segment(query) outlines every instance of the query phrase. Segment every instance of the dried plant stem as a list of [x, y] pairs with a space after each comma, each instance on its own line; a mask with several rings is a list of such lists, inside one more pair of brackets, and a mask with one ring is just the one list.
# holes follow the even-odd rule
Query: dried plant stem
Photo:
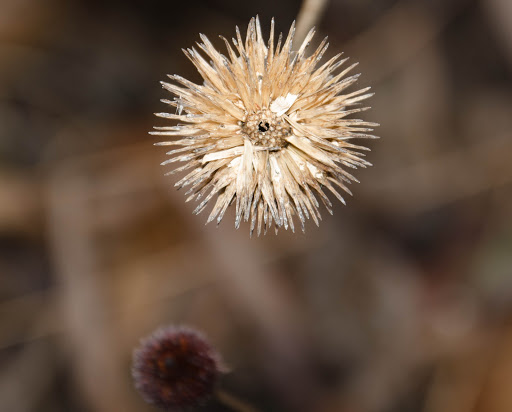
[[232, 394], [225, 391], [220, 390], [216, 392], [216, 397], [218, 401], [229, 408], [234, 411], [241, 412], [260, 412], [250, 405], [236, 397]]
[[297, 42], [297, 44], [301, 44], [305, 38], [308, 32], [313, 26], [317, 25], [320, 20], [322, 15], [326, 8], [328, 0], [303, 0], [303, 2], [297, 18], [297, 22], [295, 38]]

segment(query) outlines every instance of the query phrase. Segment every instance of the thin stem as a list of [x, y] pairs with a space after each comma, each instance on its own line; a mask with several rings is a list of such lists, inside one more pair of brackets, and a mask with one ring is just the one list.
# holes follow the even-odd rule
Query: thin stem
[[305, 38], [308, 32], [313, 26], [317, 25], [321, 18], [323, 13], [326, 8], [328, 0], [303, 0], [303, 2], [297, 18], [296, 32], [295, 35], [296, 44], [301, 44]]
[[216, 397], [218, 401], [232, 410], [238, 412], [260, 412], [250, 405], [236, 397], [232, 394], [221, 390], [216, 391]]

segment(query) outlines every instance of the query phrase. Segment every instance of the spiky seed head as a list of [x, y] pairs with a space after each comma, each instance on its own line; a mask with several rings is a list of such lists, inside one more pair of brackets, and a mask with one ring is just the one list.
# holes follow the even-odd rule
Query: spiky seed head
[[214, 391], [221, 369], [220, 358], [218, 354], [201, 333], [188, 327], [176, 327], [172, 326], [158, 330], [141, 342], [141, 346], [134, 351], [132, 373], [136, 387], [146, 401], [165, 410], [174, 412], [181, 411], [200, 405], [210, 398]]
[[174, 113], [159, 113], [155, 115], [180, 122], [176, 126], [155, 127], [154, 134], [177, 138], [157, 144], [178, 147], [166, 153], [171, 157], [162, 164], [184, 162], [168, 174], [188, 170], [187, 174], [175, 184], [179, 188], [188, 187], [187, 201], [194, 199], [200, 202], [194, 212], [199, 214], [211, 200], [215, 202], [207, 221], [220, 223], [228, 206], [234, 203], [236, 207], [235, 226], [239, 227], [242, 220], [250, 222], [250, 233], [265, 231], [275, 222], [275, 227], [294, 228], [294, 217], [298, 218], [303, 231], [306, 219], [312, 218], [318, 226], [320, 218], [318, 197], [331, 214], [333, 206], [323, 190], [327, 189], [345, 204], [339, 190], [352, 194], [346, 185], [358, 180], [345, 169], [370, 166], [361, 152], [369, 149], [351, 142], [357, 138], [376, 138], [370, 133], [378, 124], [351, 118], [353, 114], [368, 109], [360, 106], [360, 102], [371, 96], [367, 87], [347, 94], [346, 89], [357, 81], [359, 75], [346, 76], [357, 64], [352, 65], [338, 72], [347, 59], [340, 59], [341, 53], [319, 66], [319, 62], [328, 46], [327, 39], [323, 40], [314, 53], [307, 58], [305, 51], [315, 32], [311, 30], [297, 52], [292, 51], [294, 23], [284, 41], [281, 34], [274, 46], [274, 19], [268, 44], [264, 42], [258, 17], [251, 19], [244, 42], [237, 26], [233, 46], [225, 38], [227, 56], [218, 52], [206, 36], [202, 35], [198, 47], [209, 58], [209, 62], [193, 47], [184, 51], [205, 81], [201, 86], [176, 75], [169, 76], [174, 83], [162, 82], [163, 87], [177, 96], [172, 100], [163, 100], [174, 108]]

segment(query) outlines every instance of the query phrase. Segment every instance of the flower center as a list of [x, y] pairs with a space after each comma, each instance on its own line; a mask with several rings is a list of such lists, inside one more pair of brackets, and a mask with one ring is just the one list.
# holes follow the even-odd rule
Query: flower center
[[263, 109], [261, 111], [247, 115], [241, 123], [241, 128], [243, 132], [255, 146], [262, 146], [271, 149], [278, 149], [284, 147], [286, 143], [286, 138], [292, 134], [292, 130], [288, 123], [280, 116], [279, 117], [274, 113], [268, 109]]

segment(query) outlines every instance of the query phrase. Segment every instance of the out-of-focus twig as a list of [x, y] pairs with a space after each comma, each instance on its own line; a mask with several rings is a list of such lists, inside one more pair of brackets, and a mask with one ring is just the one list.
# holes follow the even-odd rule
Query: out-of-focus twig
[[109, 412], [114, 410], [135, 411], [135, 405], [130, 399], [129, 388], [122, 383], [126, 381], [121, 359], [115, 343], [116, 331], [106, 285], [98, 270], [98, 251], [93, 240], [93, 227], [91, 223], [96, 218], [92, 215], [90, 204], [86, 201], [90, 190], [86, 176], [73, 170], [56, 167], [48, 180], [48, 200], [49, 222], [54, 261], [60, 289], [59, 297], [63, 315], [63, 328], [66, 337], [63, 341], [65, 351], [69, 352], [74, 363], [78, 382], [92, 408], [99, 412]]
[[374, 24], [357, 36], [346, 45], [345, 50], [349, 56], [354, 55], [360, 63], [366, 77], [371, 79], [375, 83], [385, 78], [402, 67], [427, 45], [435, 39], [459, 11], [463, 2], [447, 2], [443, 16], [434, 19], [424, 7], [414, 2], [400, 1], [393, 7]]
[[[483, 192], [512, 182], [512, 169], [508, 155], [512, 152], [512, 141], [507, 137], [499, 139], [487, 140], [456, 151], [444, 153], [438, 156], [407, 167], [399, 167], [394, 171], [381, 174], [380, 178], [368, 183], [361, 187], [361, 191], [371, 199], [370, 204], [376, 202], [382, 210], [401, 215], [408, 215], [420, 213], [461, 199], [476, 195]], [[390, 193], [394, 196], [386, 195]]]
[[52, 347], [46, 342], [39, 342], [25, 347], [15, 356], [9, 356], [9, 361], [2, 365], [0, 376], [0, 410], [4, 411], [31, 412], [38, 409], [37, 405], [48, 389], [56, 375], [55, 365], [52, 361]]
[[297, 44], [301, 44], [305, 38], [309, 30], [314, 26], [318, 24], [327, 5], [328, 0], [303, 0], [303, 2], [297, 18], [297, 22], [296, 31], [295, 37]]
[[231, 394], [225, 391], [218, 390], [216, 394], [217, 399], [223, 404], [229, 407], [231, 410], [239, 412], [259, 412], [255, 408]]
[[505, 52], [505, 57], [508, 59], [509, 65], [512, 65], [512, 30], [510, 22], [512, 15], [512, 3], [508, 0], [489, 0], [481, 4], [487, 12], [488, 17], [491, 21], [489, 27], [496, 32], [498, 38], [498, 42], [502, 47]]
[[53, 289], [49, 291], [39, 291], [1, 302], [0, 305], [0, 322], [3, 326], [0, 330], [0, 349], [41, 338], [60, 331], [60, 318], [54, 303], [57, 291]]

